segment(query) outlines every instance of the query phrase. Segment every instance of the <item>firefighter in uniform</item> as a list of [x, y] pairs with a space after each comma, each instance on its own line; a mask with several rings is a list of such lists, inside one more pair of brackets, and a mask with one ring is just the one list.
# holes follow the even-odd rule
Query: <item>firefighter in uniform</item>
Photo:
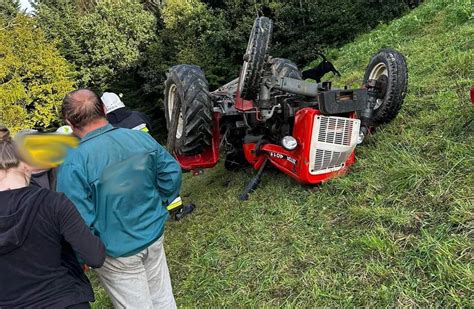
[[106, 107], [107, 119], [112, 126], [122, 128], [126, 128], [136, 130], [140, 130], [145, 132], [149, 132], [151, 127], [150, 124], [150, 119], [144, 114], [140, 112], [128, 109], [117, 94], [110, 92], [106, 92], [101, 97], [102, 101]]

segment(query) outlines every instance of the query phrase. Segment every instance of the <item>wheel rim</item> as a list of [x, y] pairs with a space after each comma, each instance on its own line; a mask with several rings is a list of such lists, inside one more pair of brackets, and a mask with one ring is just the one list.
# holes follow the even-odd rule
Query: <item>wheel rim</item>
[[[378, 63], [378, 64], [374, 66], [369, 75], [368, 79], [377, 80], [384, 79], [388, 80], [388, 71], [387, 66], [383, 63]], [[379, 98], [376, 100], [376, 104], [374, 108], [376, 111], [381, 106], [383, 102], [383, 98]], [[385, 97], [385, 94], [383, 94], [383, 97]]]
[[[179, 100], [179, 97], [177, 92], [177, 88], [175, 84], [171, 84], [168, 94], [168, 108], [167, 113], [168, 111], [168, 118], [170, 119], [170, 123], [173, 116], [173, 111], [175, 103]], [[176, 133], [176, 137], [177, 139], [181, 138], [181, 137], [183, 133], [184, 123], [182, 111], [181, 107], [179, 114], [178, 123]]]
[[247, 71], [248, 67], [248, 62], [245, 61], [243, 65], [241, 75], [239, 81], [239, 96], [242, 93], [244, 85], [244, 81], [246, 73], [245, 72]]

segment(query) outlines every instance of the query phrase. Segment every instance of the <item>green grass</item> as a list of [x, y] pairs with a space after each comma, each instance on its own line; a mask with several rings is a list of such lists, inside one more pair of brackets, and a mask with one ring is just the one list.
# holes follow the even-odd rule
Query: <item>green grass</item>
[[[397, 48], [406, 56], [409, 68], [409, 92], [399, 116], [391, 123], [369, 138], [366, 145], [357, 150], [357, 161], [349, 175], [335, 179], [319, 187], [302, 186], [280, 173], [272, 171], [265, 173], [260, 187], [247, 202], [238, 202], [237, 195], [251, 176], [249, 170], [236, 173], [226, 172], [221, 164], [199, 177], [185, 176], [182, 193], [186, 202], [194, 202], [198, 207], [193, 215], [181, 222], [168, 224], [165, 245], [177, 304], [184, 307], [213, 306], [243, 307], [252, 306], [338, 307], [343, 306], [398, 307], [429, 306], [474, 308], [473, 244], [474, 176], [474, 110], [468, 98], [469, 87], [474, 85], [474, 3], [469, 0], [428, 0], [408, 15], [382, 26], [340, 49], [328, 51], [343, 75], [335, 84], [359, 85], [370, 56], [383, 47]], [[103, 290], [97, 287], [98, 297], [95, 307], [110, 307]]]

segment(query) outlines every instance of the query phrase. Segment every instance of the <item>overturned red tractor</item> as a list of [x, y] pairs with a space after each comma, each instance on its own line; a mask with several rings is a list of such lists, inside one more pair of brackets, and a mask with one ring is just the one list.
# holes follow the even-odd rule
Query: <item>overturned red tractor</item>
[[196, 171], [215, 166], [219, 159], [219, 150], [226, 150], [225, 167], [231, 171], [249, 164], [259, 171], [239, 197], [246, 200], [250, 191], [256, 188], [264, 168], [270, 164], [299, 182], [309, 184], [317, 184], [346, 172], [349, 166], [355, 162], [355, 149], [374, 128], [395, 118], [401, 108], [407, 88], [407, 69], [404, 57], [397, 51], [390, 49], [382, 49], [370, 60], [361, 89], [333, 88], [330, 81], [314, 83], [303, 81], [301, 73], [293, 62], [287, 59], [273, 58], [268, 54], [273, 22], [264, 16], [255, 20], [250, 36], [240, 76], [217, 90], [209, 93], [207, 81], [201, 69], [194, 65], [176, 65], [169, 70], [165, 87], [165, 109], [168, 131], [168, 146], [184, 170]]

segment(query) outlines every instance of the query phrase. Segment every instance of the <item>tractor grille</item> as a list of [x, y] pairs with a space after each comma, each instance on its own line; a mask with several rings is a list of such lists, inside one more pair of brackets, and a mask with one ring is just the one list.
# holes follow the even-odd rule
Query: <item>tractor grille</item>
[[318, 141], [328, 143], [340, 145], [344, 145], [349, 146], [351, 142], [351, 138], [353, 129], [353, 120], [351, 119], [331, 117], [327, 117], [319, 116], [320, 123], [320, 127], [318, 135]]
[[354, 149], [356, 145], [361, 120], [338, 117], [329, 117], [319, 115], [314, 118], [314, 122], [310, 155], [310, 166], [309, 164], [310, 173], [314, 175], [338, 170], [344, 167], [345, 162]]

